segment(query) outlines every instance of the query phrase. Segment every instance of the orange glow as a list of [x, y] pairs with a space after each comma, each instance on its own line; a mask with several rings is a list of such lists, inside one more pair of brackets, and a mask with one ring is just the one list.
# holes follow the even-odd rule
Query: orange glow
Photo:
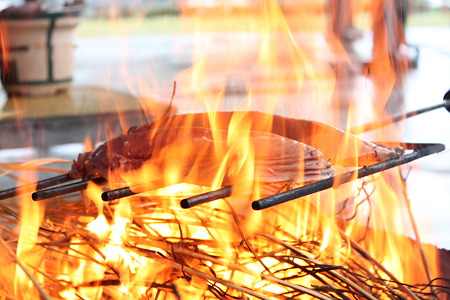
[[[105, 188], [89, 182], [87, 189], [74, 196], [55, 198], [46, 206], [21, 198], [19, 233], [12, 231], [4, 235], [19, 238], [0, 242], [0, 291], [10, 298], [44, 297], [38, 286], [51, 296], [69, 299], [210, 299], [215, 297], [222, 299], [329, 299], [352, 298], [377, 299], [400, 298], [415, 299], [415, 289], [409, 285], [426, 283], [439, 276], [435, 247], [424, 249], [430, 265], [420, 256], [422, 246], [409, 211], [404, 181], [398, 169], [389, 171], [260, 211], [251, 210], [252, 201], [329, 177], [328, 167], [338, 175], [379, 161], [378, 153], [363, 140], [330, 126], [351, 128], [365, 118], [384, 118], [386, 113], [380, 109], [386, 103], [399, 75], [389, 61], [383, 31], [374, 49], [375, 61], [369, 69], [375, 96], [360, 99], [362, 103], [349, 103], [342, 117], [336, 93], [341, 65], [330, 65], [330, 57], [340, 56], [345, 64], [351, 64], [344, 47], [336, 37], [326, 38], [325, 2], [320, 1], [308, 4], [302, 10], [269, 1], [249, 1], [241, 6], [231, 6], [196, 9], [184, 6], [184, 18], [194, 19], [196, 33], [192, 67], [177, 75], [177, 97], [189, 100], [189, 110], [206, 112], [197, 114], [175, 115], [169, 110], [140, 136], [138, 146], [127, 140], [120, 145], [125, 154], [117, 161], [117, 167], [101, 175], [110, 180]], [[188, 209], [179, 208], [181, 199], [226, 187], [233, 186], [230, 197]], [[128, 187], [137, 194], [106, 203], [100, 198], [104, 190]], [[31, 270], [33, 280], [15, 260], [3, 258], [10, 244], [15, 245], [15, 256]], [[227, 90], [233, 83], [245, 88], [245, 95], [234, 101]], [[370, 135], [371, 140], [400, 139], [400, 132], [382, 133]], [[127, 168], [125, 156], [134, 152], [142, 164], [135, 168]], [[153, 113], [151, 101], [141, 97], [144, 112]], [[140, 82], [140, 88], [149, 91], [154, 82]], [[152, 153], [143, 160], [139, 146]], [[105, 148], [112, 157], [115, 145], [109, 143]], [[116, 21], [115, 5], [111, 5], [111, 18]], [[86, 139], [86, 151], [94, 147]], [[8, 289], [2, 280], [15, 287]], [[210, 32], [222, 32], [220, 38]], [[322, 15], [319, 20], [309, 14]], [[236, 20], [244, 21], [238, 28]]]
[[6, 27], [7, 26], [5, 21], [4, 20], [0, 20], [0, 44], [1, 58], [1, 62], [3, 70], [2, 75], [4, 79], [7, 76], [8, 72], [9, 60], [9, 56], [8, 35], [8, 31]]

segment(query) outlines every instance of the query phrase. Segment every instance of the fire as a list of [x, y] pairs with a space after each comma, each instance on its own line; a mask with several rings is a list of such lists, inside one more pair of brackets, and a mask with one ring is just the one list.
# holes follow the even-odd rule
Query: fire
[[[233, 22], [225, 20], [223, 24], [214, 19], [225, 12], [221, 9], [210, 9], [206, 15], [199, 11], [185, 11], [195, 22], [197, 40], [192, 66], [177, 76], [177, 97], [193, 98], [192, 110], [208, 111], [204, 121], [201, 116], [186, 115], [177, 130], [209, 124], [200, 138], [178, 136], [136, 170], [119, 169], [108, 172], [110, 188], [130, 187], [137, 194], [111, 203], [100, 200], [105, 189], [90, 181], [86, 190], [72, 199], [54, 198], [45, 207], [23, 196], [16, 229], [5, 229], [0, 238], [0, 257], [0, 290], [3, 298], [13, 298], [120, 299], [126, 297], [134, 299], [201, 299], [220, 298], [291, 299], [295, 298], [342, 299], [356, 298], [373, 299], [405, 298], [418, 299], [425, 292], [410, 285], [426, 283], [438, 276], [435, 253], [424, 253], [409, 209], [404, 180], [398, 170], [386, 172], [261, 211], [250, 210], [252, 201], [304, 184], [307, 150], [299, 156], [300, 166], [292, 180], [266, 180], [267, 165], [261, 164], [273, 150], [275, 141], [287, 141], [288, 128], [280, 135], [272, 133], [278, 121], [273, 114], [315, 119], [338, 125], [341, 116], [331, 114], [329, 107], [335, 105], [336, 71], [325, 58], [344, 50], [339, 40], [331, 38], [323, 56], [316, 53], [318, 44], [326, 43], [323, 24], [303, 22], [295, 17], [302, 16], [309, 20], [307, 14], [288, 15], [276, 1], [263, 1], [258, 4], [231, 9], [238, 19], [245, 20], [243, 40]], [[332, 136], [323, 135], [318, 124], [308, 141], [329, 149], [317, 149], [336, 153], [333, 161], [335, 173], [356, 170], [361, 164], [358, 146], [350, 135], [329, 147]], [[383, 51], [376, 48], [377, 63], [370, 68], [377, 99], [385, 102], [398, 76]], [[184, 198], [225, 187], [232, 186], [231, 195], [225, 199], [187, 209], [180, 208], [179, 201]], [[169, 134], [158, 137], [158, 130], [173, 129], [170, 124], [155, 122], [157, 128], [151, 128], [142, 143], [166, 143]], [[227, 89], [233, 81], [246, 87], [244, 99], [228, 99]], [[351, 115], [362, 107], [351, 105], [345, 126], [350, 129], [357, 120]], [[324, 13], [326, 7], [321, 3], [307, 8], [317, 14]], [[201, 30], [205, 28], [209, 31], [226, 30], [222, 39]], [[223, 53], [216, 54], [215, 44], [223, 41]], [[3, 219], [9, 211], [1, 204]], [[304, 132], [299, 132], [298, 139], [307, 137]], [[268, 114], [250, 113], [260, 109]], [[236, 111], [232, 113], [219, 112], [228, 109]]]
[[9, 64], [9, 48], [7, 44], [8, 38], [8, 32], [6, 28], [6, 22], [2, 20], [0, 22], [0, 40], [1, 62], [2, 66], [4, 66], [6, 73], [1, 75], [5, 77], [8, 70]]

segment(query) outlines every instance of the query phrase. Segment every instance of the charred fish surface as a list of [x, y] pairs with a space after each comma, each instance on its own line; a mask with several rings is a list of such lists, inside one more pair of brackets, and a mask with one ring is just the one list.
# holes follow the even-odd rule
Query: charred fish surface
[[271, 133], [253, 131], [245, 133], [236, 138], [230, 140], [227, 131], [218, 130], [202, 127], [172, 127], [146, 131], [137, 131], [108, 140], [92, 152], [82, 153], [74, 163], [70, 173], [72, 177], [94, 178], [101, 177], [109, 178], [112, 173], [138, 170], [146, 166], [158, 175], [163, 173], [169, 162], [182, 181], [202, 185], [209, 185], [218, 175], [224, 185], [237, 181], [241, 182], [248, 179], [249, 169], [254, 181], [271, 183], [278, 182], [285, 182], [294, 184], [315, 181], [327, 178], [334, 175], [331, 164], [319, 150], [298, 141]]
[[81, 153], [73, 165], [69, 175], [75, 178], [82, 177], [86, 179], [102, 176], [107, 176], [110, 171], [120, 168], [124, 171], [138, 169], [146, 162], [157, 155], [166, 145], [173, 143], [175, 138], [182, 138], [180, 134], [185, 134], [184, 138], [187, 140], [195, 135], [202, 136], [208, 134], [210, 130], [196, 127], [191, 130], [164, 129], [158, 130], [141, 131], [118, 136], [107, 141], [99, 146], [93, 151]]
[[[387, 146], [366, 141], [339, 129], [314, 121], [295, 119], [257, 112], [216, 112], [213, 119], [206, 113], [189, 114], [166, 117], [145, 125], [131, 129], [127, 134], [110, 139], [91, 152], [82, 153], [74, 163], [70, 172], [71, 177], [88, 179], [100, 177], [111, 178], [111, 175], [140, 170], [146, 166], [157, 177], [162, 177], [169, 163], [171, 168], [175, 168], [176, 176], [185, 182], [208, 185], [214, 180], [220, 179], [223, 185], [229, 184], [237, 179], [243, 180], [242, 174], [246, 168], [248, 174], [248, 163], [253, 161], [252, 172], [255, 181], [266, 182], [276, 182], [305, 183], [327, 178], [333, 175], [332, 165], [351, 167], [370, 165], [401, 156], [405, 152], [401, 146]], [[235, 115], [241, 121], [251, 125], [230, 140], [228, 130]], [[249, 151], [236, 149], [238, 145], [247, 143]], [[146, 174], [140, 173], [138, 177]]]

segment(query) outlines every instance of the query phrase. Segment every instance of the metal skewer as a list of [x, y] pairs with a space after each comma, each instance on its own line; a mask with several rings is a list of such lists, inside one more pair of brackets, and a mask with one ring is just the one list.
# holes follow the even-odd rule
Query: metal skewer
[[[0, 200], [12, 197], [21, 194], [29, 192], [30, 189], [34, 188], [38, 191], [32, 194], [33, 200], [41, 200], [82, 190], [86, 188], [88, 181], [83, 181], [69, 185], [51, 188], [43, 191], [39, 191], [45, 188], [53, 186], [73, 180], [75, 180], [67, 174], [54, 177], [18, 187], [0, 191]], [[349, 132], [356, 134], [371, 130], [391, 124], [413, 116], [444, 107], [450, 112], [450, 89], [443, 97], [444, 101], [443, 103], [417, 110], [394, 117], [390, 119], [379, 122], [374, 122], [352, 128]], [[184, 208], [188, 208], [197, 205], [226, 197], [231, 193], [231, 187], [225, 187], [218, 190], [181, 200], [180, 205]], [[118, 189], [109, 191], [102, 193], [102, 198], [104, 202], [134, 195], [146, 191], [142, 190], [137, 191], [129, 187], [125, 187]], [[94, 179], [98, 181], [102, 184], [106, 183], [106, 179]]]
[[118, 199], [123, 198], [134, 195], [138, 194], [137, 193], [132, 191], [130, 187], [123, 187], [125, 188], [121, 188], [104, 192], [102, 193], [101, 197], [103, 201], [110, 201]]
[[[349, 181], [354, 176], [354, 172], [349, 172], [335, 177], [304, 186], [300, 188], [275, 195], [253, 202], [252, 207], [257, 210], [272, 206], [270, 203], [278, 204], [291, 200], [290, 197], [298, 198], [335, 186], [334, 178], [337, 184], [341, 184]], [[348, 131], [351, 133], [357, 134], [376, 129], [402, 120], [408, 118], [427, 112], [444, 107], [450, 113], [450, 90], [448, 90], [443, 97], [443, 103], [420, 109], [403, 114], [380, 122], [373, 122], [354, 127]], [[179, 205], [183, 208], [189, 208], [200, 204], [209, 202], [229, 196], [226, 191], [232, 187], [225, 187], [218, 190], [207, 193], [182, 200]], [[358, 178], [370, 175], [380, 171], [374, 171], [378, 168], [377, 165], [367, 167], [358, 170]], [[393, 162], [382, 162], [382, 167], [387, 167], [388, 165], [398, 163], [398, 165], [406, 163], [411, 156], [421, 155], [421, 152], [408, 156], [404, 155]], [[441, 151], [446, 147], [440, 144], [428, 144], [430, 147], [435, 145], [438, 149], [441, 145], [443, 148], [436, 153]], [[419, 146], [418, 144], [403, 144], [407, 146]], [[222, 197], [216, 195], [227, 195]], [[419, 156], [413, 160], [423, 156]], [[426, 146], [424, 144], [420, 146]]]
[[255, 210], [259, 210], [267, 208], [289, 201], [296, 199], [327, 189], [340, 186], [342, 184], [392, 168], [412, 161], [425, 156], [443, 151], [446, 147], [442, 144], [408, 144], [410, 143], [401, 145], [408, 149], [413, 149], [414, 151], [396, 158], [378, 163], [373, 165], [363, 167], [354, 171], [349, 172], [335, 176], [284, 192], [267, 197], [253, 202], [251, 207]]
[[225, 198], [230, 196], [232, 192], [232, 186], [227, 186], [217, 190], [213, 191], [187, 198], [180, 201], [180, 206], [185, 209], [190, 208], [194, 206], [220, 199]]
[[68, 182], [74, 180], [69, 174], [65, 174], [57, 176], [46, 179], [40, 180], [36, 182], [4, 190], [0, 191], [0, 200], [2, 200], [27, 193], [28, 193], [32, 190], [40, 190], [49, 187]]
[[110, 201], [131, 196], [151, 191], [165, 186], [164, 182], [161, 180], [155, 180], [145, 185], [144, 184], [136, 185], [132, 187], [125, 187], [107, 191], [103, 192], [101, 196], [103, 201]]
[[443, 103], [438, 104], [428, 107], [416, 110], [400, 115], [378, 122], [373, 122], [353, 127], [348, 131], [353, 134], [358, 134], [379, 128], [389, 125], [414, 116], [440, 108], [445, 107], [448, 112], [450, 112], [450, 90], [446, 92], [443, 98]]
[[48, 189], [37, 191], [32, 194], [32, 199], [35, 201], [43, 200], [62, 195], [69, 194], [75, 192], [81, 191], [87, 188], [88, 183], [91, 181], [98, 185], [104, 185], [108, 182], [105, 178], [101, 177], [95, 179], [83, 181], [78, 182], [61, 186], [53, 187]]

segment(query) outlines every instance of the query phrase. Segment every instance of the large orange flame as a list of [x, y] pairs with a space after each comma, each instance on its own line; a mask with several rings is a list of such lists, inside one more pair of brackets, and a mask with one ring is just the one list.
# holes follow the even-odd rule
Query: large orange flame
[[[357, 116], [384, 117], [382, 108], [398, 79], [387, 50], [387, 38], [382, 27], [370, 72], [375, 97], [359, 98], [362, 103], [350, 103], [345, 117], [335, 110], [339, 63], [331, 64], [330, 59], [340, 56], [347, 65], [351, 61], [337, 37], [326, 38], [326, 22], [310, 15], [324, 16], [325, 7], [323, 2], [306, 5], [304, 10], [281, 6], [274, 0], [267, 0], [237, 7], [220, 7], [184, 10], [186, 17], [194, 20], [196, 41], [191, 66], [177, 76], [177, 97], [189, 100], [189, 110], [206, 111], [207, 133], [197, 138], [178, 136], [139, 169], [118, 171], [108, 174], [111, 188], [129, 186], [143, 193], [112, 203], [103, 203], [100, 196], [103, 190], [92, 182], [79, 202], [66, 204], [75, 211], [63, 219], [53, 216], [43, 220], [43, 206], [23, 199], [19, 239], [15, 256], [25, 266], [7, 270], [15, 275], [13, 297], [28, 298], [47, 295], [35, 287], [37, 281], [52, 286], [45, 274], [55, 275], [52, 289], [47, 293], [68, 299], [87, 298], [91, 299], [152, 298], [165, 297], [170, 300], [182, 295], [190, 299], [250, 296], [263, 299], [301, 297], [327, 299], [341, 295], [340, 284], [353, 289], [355, 297], [378, 299], [385, 290], [416, 298], [409, 288], [398, 283], [418, 284], [438, 276], [435, 253], [425, 253], [415, 230], [414, 221], [409, 211], [404, 179], [398, 170], [391, 171], [261, 211], [251, 211], [251, 201], [306, 183], [302, 179], [279, 182], [262, 181], [259, 161], [274, 152], [274, 141], [288, 141], [287, 135], [272, 133], [275, 121], [274, 114], [321, 121], [332, 125], [350, 128], [360, 121]], [[355, 138], [344, 134], [338, 139], [326, 134], [318, 126], [308, 142], [326, 147], [318, 151], [336, 154], [332, 162], [335, 173], [354, 170], [362, 164]], [[179, 208], [179, 199], [220, 188], [226, 185], [233, 185], [233, 193], [225, 199], [187, 210]], [[198, 118], [188, 114], [178, 127], [156, 122], [143, 143], [163, 143], [169, 136], [158, 136], [158, 130], [165, 127], [183, 132], [184, 128], [200, 127]], [[349, 270], [357, 267], [363, 269], [365, 278], [376, 277], [383, 286], [372, 294], [371, 288], [354, 282], [361, 282]], [[370, 139], [401, 139], [398, 132], [371, 134]], [[39, 236], [40, 225], [56, 228], [47, 235]], [[346, 266], [322, 272], [314, 271], [318, 266], [332, 269], [331, 265]], [[53, 266], [41, 264], [49, 251]], [[233, 99], [233, 89], [246, 94]], [[331, 290], [325, 297], [316, 286]], [[1, 239], [0, 252], [10, 247]], [[252, 114], [251, 110], [263, 111], [268, 114]], [[307, 127], [298, 129], [301, 138]], [[33, 274], [24, 274], [24, 268], [31, 269]], [[221, 110], [235, 111], [227, 114]], [[0, 271], [1, 278], [8, 277]]]

